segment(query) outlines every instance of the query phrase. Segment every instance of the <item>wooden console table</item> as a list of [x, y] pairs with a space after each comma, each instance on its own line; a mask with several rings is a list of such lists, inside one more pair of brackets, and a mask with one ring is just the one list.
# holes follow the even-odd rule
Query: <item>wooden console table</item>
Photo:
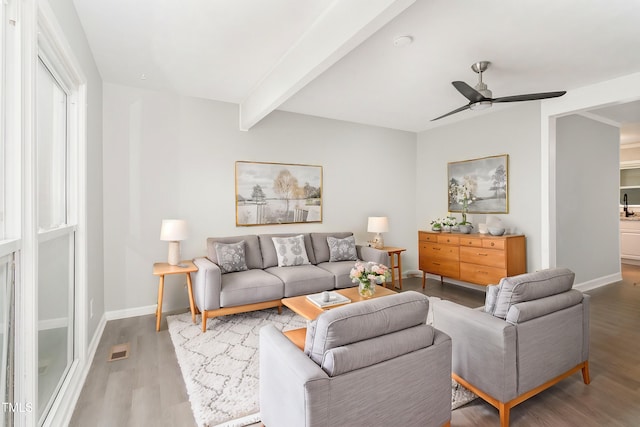
[[471, 234], [447, 233], [424, 231], [419, 231], [419, 268], [423, 273], [422, 287], [425, 288], [426, 273], [434, 274], [445, 277], [481, 285], [498, 284], [501, 278], [526, 273], [526, 239], [524, 235], [510, 235], [496, 236], [475, 233]]

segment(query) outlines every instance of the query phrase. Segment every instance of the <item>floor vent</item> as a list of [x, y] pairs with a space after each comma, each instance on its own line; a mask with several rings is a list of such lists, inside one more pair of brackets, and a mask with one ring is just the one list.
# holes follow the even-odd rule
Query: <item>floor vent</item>
[[130, 345], [128, 342], [123, 344], [119, 344], [112, 347], [110, 351], [108, 361], [110, 362], [125, 359], [129, 357]]

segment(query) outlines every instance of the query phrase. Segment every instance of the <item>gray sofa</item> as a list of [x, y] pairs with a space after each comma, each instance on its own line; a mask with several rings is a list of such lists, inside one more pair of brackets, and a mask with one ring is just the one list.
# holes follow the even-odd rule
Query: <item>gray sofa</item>
[[487, 287], [486, 305], [478, 309], [472, 309], [447, 301], [439, 301], [432, 306], [434, 317], [433, 325], [450, 336], [453, 343], [452, 373], [454, 379], [477, 394], [500, 411], [501, 427], [508, 427], [511, 408], [576, 372], [581, 371], [584, 383], [589, 384], [588, 356], [589, 352], [589, 296], [572, 288], [575, 274], [567, 269], [551, 269], [502, 279], [499, 285]]
[[[389, 258], [387, 252], [369, 247], [356, 245], [351, 232], [338, 233], [296, 233], [249, 235], [213, 238], [207, 239], [207, 257], [196, 258], [194, 262], [199, 270], [194, 274], [193, 289], [194, 302], [202, 315], [202, 330], [206, 331], [206, 318], [273, 307], [282, 308], [281, 298], [316, 293], [329, 290], [354, 286], [349, 277], [349, 273], [356, 259], [389, 265]], [[291, 239], [302, 235], [307, 263], [291, 266], [279, 266], [280, 262], [273, 239]], [[332, 256], [336, 256], [335, 247], [329, 248], [328, 238], [351, 241], [354, 247], [349, 260], [341, 261], [332, 261]], [[240, 262], [240, 266], [233, 264], [229, 269], [238, 271], [224, 272], [224, 258]], [[227, 250], [238, 250], [231, 253]]]
[[449, 425], [451, 416], [451, 340], [447, 335], [425, 323], [429, 306], [428, 297], [413, 291], [351, 304], [324, 312], [308, 326], [304, 353], [271, 324], [260, 329], [260, 406], [261, 420], [266, 427], [397, 426], [415, 426], [436, 427]]

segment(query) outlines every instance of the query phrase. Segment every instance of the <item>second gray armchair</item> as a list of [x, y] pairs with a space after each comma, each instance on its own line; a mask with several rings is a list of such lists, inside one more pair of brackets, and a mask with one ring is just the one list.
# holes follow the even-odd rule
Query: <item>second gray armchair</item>
[[262, 421], [266, 427], [401, 426], [449, 426], [451, 414], [451, 341], [447, 335], [425, 324], [429, 305], [428, 297], [412, 291], [352, 304], [324, 312], [308, 326], [305, 353], [272, 325], [263, 327], [260, 332], [260, 408]]

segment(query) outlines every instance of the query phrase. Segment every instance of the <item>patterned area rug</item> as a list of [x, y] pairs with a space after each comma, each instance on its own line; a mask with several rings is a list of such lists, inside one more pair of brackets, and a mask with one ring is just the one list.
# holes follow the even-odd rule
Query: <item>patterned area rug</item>
[[[207, 332], [202, 334], [200, 322], [193, 324], [190, 313], [167, 317], [169, 331], [186, 386], [196, 422], [200, 427], [240, 427], [260, 421], [259, 410], [259, 360], [258, 353], [259, 329], [267, 323], [271, 323], [280, 330], [287, 330], [306, 327], [306, 321], [284, 307], [283, 314], [278, 316], [277, 309], [270, 309], [210, 319], [207, 323]], [[456, 409], [478, 397], [458, 384], [452, 381], [452, 409]]]

